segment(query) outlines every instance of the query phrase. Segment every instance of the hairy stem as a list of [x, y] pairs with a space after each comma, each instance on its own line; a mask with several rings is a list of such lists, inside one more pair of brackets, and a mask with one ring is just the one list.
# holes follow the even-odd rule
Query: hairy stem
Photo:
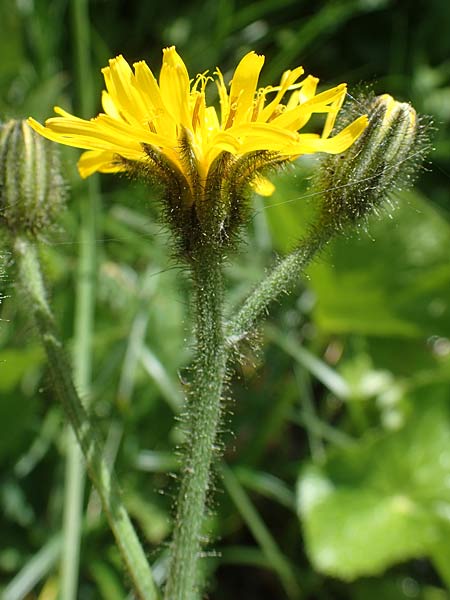
[[75, 434], [84, 456], [89, 474], [98, 493], [111, 528], [123, 558], [137, 596], [141, 600], [156, 600], [158, 595], [149, 564], [122, 501], [119, 486], [103, 455], [101, 437], [86, 412], [75, 389], [71, 376], [70, 367], [61, 343], [58, 337], [52, 313], [48, 303], [36, 248], [32, 242], [24, 237], [17, 237], [14, 243], [14, 249], [19, 271], [20, 282], [29, 299], [29, 306], [48, 359], [48, 365], [51, 375], [51, 380], [56, 396], [62, 405]]
[[246, 337], [251, 329], [267, 310], [270, 304], [282, 294], [291, 292], [305, 268], [320, 249], [324, 247], [334, 232], [332, 228], [325, 227], [313, 232], [304, 240], [296, 251], [280, 262], [252, 293], [236, 316], [224, 328], [222, 313], [223, 302], [222, 261], [215, 251], [206, 245], [197, 250], [191, 266], [195, 292], [196, 328], [196, 358], [193, 369], [193, 379], [184, 418], [187, 435], [186, 450], [183, 458], [182, 477], [177, 506], [177, 513], [171, 550], [171, 559], [165, 593], [165, 600], [194, 600], [200, 596], [199, 560], [201, 549], [201, 539], [211, 468], [221, 414], [221, 398], [229, 349], [233, 344]]
[[297, 250], [290, 254], [277, 265], [273, 269], [252, 292], [236, 315], [227, 324], [225, 332], [228, 346], [232, 346], [246, 337], [260, 318], [264, 316], [268, 311], [270, 304], [282, 295], [291, 292], [298, 283], [305, 269], [313, 259], [327, 244], [335, 232], [330, 226], [322, 229], [313, 230], [300, 244]]
[[221, 397], [226, 368], [227, 354], [224, 343], [222, 316], [223, 295], [222, 262], [213, 249], [202, 246], [196, 253], [195, 258], [192, 262], [192, 273], [195, 291], [196, 329], [196, 357], [193, 368], [193, 379], [184, 418], [187, 435], [186, 448], [182, 468], [182, 477], [177, 506], [177, 513], [171, 552], [171, 560], [165, 592], [165, 600], [192, 600], [200, 595], [199, 572], [199, 560], [201, 549], [201, 538], [210, 476], [211, 464], [214, 456], [217, 433], [221, 415]]

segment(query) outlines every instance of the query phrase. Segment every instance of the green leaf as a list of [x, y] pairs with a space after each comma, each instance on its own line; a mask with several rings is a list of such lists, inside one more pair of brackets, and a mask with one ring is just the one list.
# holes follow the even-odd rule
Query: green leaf
[[377, 575], [393, 564], [408, 559], [432, 555], [436, 545], [442, 543], [443, 531], [442, 524], [450, 519], [450, 431], [449, 410], [444, 403], [431, 403], [432, 397], [425, 398], [415, 414], [402, 430], [381, 435], [367, 434], [357, 443], [334, 452], [323, 468], [308, 465], [301, 474], [298, 485], [298, 510], [302, 519], [308, 554], [316, 570], [350, 581], [364, 575]]

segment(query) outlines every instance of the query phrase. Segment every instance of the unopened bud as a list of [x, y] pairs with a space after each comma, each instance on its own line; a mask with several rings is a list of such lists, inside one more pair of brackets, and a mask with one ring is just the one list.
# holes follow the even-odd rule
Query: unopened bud
[[[430, 149], [426, 126], [421, 123], [414, 109], [410, 104], [398, 102], [388, 94], [373, 98], [368, 107], [369, 123], [365, 131], [344, 154], [327, 156], [321, 164], [316, 182], [323, 196], [322, 219], [327, 223], [338, 227], [357, 222], [364, 217], [375, 210], [395, 192], [411, 185]], [[354, 114], [348, 114], [347, 119], [354, 119]]]
[[25, 121], [11, 120], [0, 125], [0, 220], [13, 234], [24, 233], [36, 235], [51, 226], [54, 222], [64, 203], [65, 197], [65, 185], [61, 175], [58, 155], [55, 146], [34, 132]]

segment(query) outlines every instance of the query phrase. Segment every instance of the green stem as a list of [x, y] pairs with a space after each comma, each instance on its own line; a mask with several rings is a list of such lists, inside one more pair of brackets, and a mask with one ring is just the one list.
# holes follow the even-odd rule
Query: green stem
[[177, 514], [171, 551], [171, 560], [165, 594], [165, 600], [192, 600], [200, 595], [199, 570], [198, 560], [201, 552], [201, 537], [205, 514], [206, 499], [210, 480], [210, 469], [215, 450], [216, 438], [221, 415], [221, 397], [226, 368], [227, 354], [224, 343], [222, 312], [223, 299], [222, 262], [211, 247], [199, 248], [192, 266], [192, 273], [196, 298], [196, 345], [197, 353], [193, 368], [193, 379], [185, 418], [188, 435], [182, 469], [182, 477], [177, 506]]
[[213, 248], [206, 245], [197, 250], [191, 266], [196, 298], [196, 345], [197, 353], [187, 410], [184, 417], [188, 436], [183, 464], [181, 485], [178, 498], [177, 513], [171, 550], [171, 558], [164, 600], [195, 600], [200, 594], [199, 559], [201, 548], [200, 539], [204, 520], [211, 465], [215, 449], [217, 433], [221, 415], [221, 395], [229, 348], [238, 341], [245, 337], [258, 319], [266, 312], [270, 304], [282, 294], [291, 291], [305, 268], [320, 249], [324, 247], [334, 232], [332, 228], [325, 227], [313, 233], [303, 241], [298, 250], [282, 261], [256, 289], [224, 331], [222, 316], [223, 298], [222, 261]]
[[15, 241], [14, 248], [21, 283], [29, 299], [30, 309], [36, 323], [38, 332], [47, 355], [52, 384], [57, 397], [62, 405], [83, 453], [88, 471], [100, 497], [102, 505], [132, 581], [136, 594], [140, 600], [157, 600], [158, 594], [152, 575], [151, 570], [132, 524], [122, 502], [119, 486], [103, 455], [101, 437], [87, 415], [73, 384], [69, 364], [57, 334], [52, 313], [47, 301], [46, 293], [36, 248], [30, 240], [18, 237]]
[[[98, 204], [98, 180], [94, 177], [88, 182], [86, 195], [82, 198], [79, 229], [79, 256], [75, 310], [74, 335], [74, 375], [77, 388], [86, 403], [90, 396], [92, 361], [92, 338], [95, 298], [96, 246], [96, 215]], [[76, 600], [78, 595], [79, 560], [85, 480], [85, 469], [78, 444], [72, 432], [68, 430], [64, 497], [63, 538], [63, 547], [61, 559], [61, 594], [64, 600]], [[76, 100], [80, 112], [85, 119], [92, 114], [94, 107], [94, 98], [90, 54], [90, 27], [87, 0], [71, 0], [71, 14], [75, 79], [78, 96]]]
[[79, 565], [82, 530], [82, 518], [85, 481], [85, 469], [79, 446], [72, 430], [67, 425], [66, 430], [66, 449], [63, 519], [63, 541], [60, 558], [61, 562], [60, 568], [61, 572], [60, 582], [61, 590], [61, 599], [76, 600], [78, 592]]
[[299, 248], [282, 260], [262, 282], [252, 292], [234, 318], [229, 321], [226, 328], [227, 346], [232, 346], [246, 337], [260, 318], [267, 313], [269, 306], [283, 294], [291, 292], [298, 282], [305, 269], [316, 255], [329, 241], [335, 231], [330, 227], [314, 230], [307, 238], [301, 242]]

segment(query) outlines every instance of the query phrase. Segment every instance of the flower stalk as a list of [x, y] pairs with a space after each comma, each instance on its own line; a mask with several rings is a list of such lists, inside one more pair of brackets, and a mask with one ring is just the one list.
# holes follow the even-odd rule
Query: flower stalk
[[248, 336], [253, 327], [268, 311], [270, 305], [278, 299], [281, 295], [291, 293], [297, 285], [306, 268], [318, 253], [325, 247], [336, 232], [333, 227], [324, 227], [322, 228], [312, 228], [310, 234], [299, 244], [298, 248], [281, 261], [272, 270], [251, 293], [235, 316], [229, 320], [226, 326], [226, 339], [227, 347], [234, 346]]
[[52, 384], [57, 398], [61, 403], [82, 450], [91, 479], [98, 492], [107, 518], [123, 558], [137, 596], [141, 600], [157, 600], [158, 594], [146, 557], [122, 500], [119, 486], [103, 455], [103, 447], [99, 433], [88, 416], [75, 389], [71, 375], [71, 370], [57, 333], [52, 313], [48, 302], [36, 246], [27, 236], [17, 236], [14, 241], [14, 254], [17, 262], [21, 286], [28, 297], [30, 309], [42, 343], [47, 355]]
[[227, 352], [225, 348], [223, 326], [223, 305], [222, 256], [207, 244], [197, 248], [191, 261], [191, 270], [195, 294], [196, 328], [196, 356], [193, 368], [193, 378], [187, 401], [187, 409], [184, 415], [187, 437], [182, 468], [182, 476], [177, 505], [177, 512], [171, 549], [171, 559], [165, 593], [165, 600], [194, 600], [199, 594], [199, 559], [212, 460], [216, 450], [218, 428], [220, 423], [222, 408], [221, 404], [223, 383], [226, 373]]

